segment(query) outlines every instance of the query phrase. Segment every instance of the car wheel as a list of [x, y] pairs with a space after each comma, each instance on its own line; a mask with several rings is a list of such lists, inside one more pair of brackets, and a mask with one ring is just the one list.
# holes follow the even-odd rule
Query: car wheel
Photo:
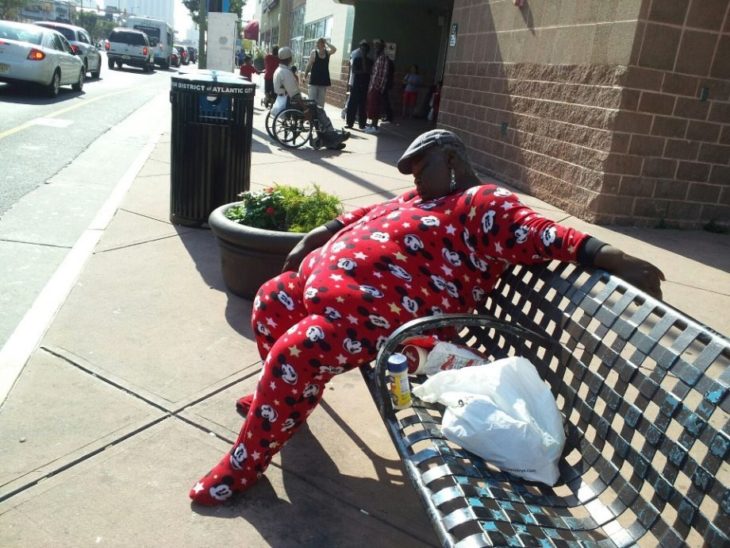
[[50, 84], [46, 88], [47, 95], [52, 98], [54, 98], [58, 96], [60, 88], [60, 84], [61, 80], [60, 71], [57, 69], [54, 73], [51, 80]]
[[119, 69], [121, 69], [123, 65], [124, 64], [120, 61], [116, 61], [116, 64]]
[[84, 60], [83, 64], [83, 68], [84, 74], [87, 74], [88, 72], [88, 64], [87, 60]]
[[101, 62], [100, 60], [97, 70], [91, 72], [91, 74], [92, 78], [97, 79], [101, 78], [100, 77], [101, 69]]
[[83, 89], [84, 81], [86, 72], [85, 72], [83, 68], [80, 72], [78, 82], [72, 85], [72, 89], [77, 92], [81, 92]]
[[108, 59], [108, 67], [110, 70], [114, 70], [115, 65], [114, 60], [110, 59]]

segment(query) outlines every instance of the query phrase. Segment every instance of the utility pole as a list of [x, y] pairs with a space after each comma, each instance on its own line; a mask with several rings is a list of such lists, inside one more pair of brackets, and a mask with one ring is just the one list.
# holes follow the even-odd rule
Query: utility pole
[[207, 0], [199, 0], [199, 29], [198, 68], [203, 69], [207, 68], [207, 58], [206, 39], [205, 41], [207, 26], [207, 17], [208, 13], [207, 6]]

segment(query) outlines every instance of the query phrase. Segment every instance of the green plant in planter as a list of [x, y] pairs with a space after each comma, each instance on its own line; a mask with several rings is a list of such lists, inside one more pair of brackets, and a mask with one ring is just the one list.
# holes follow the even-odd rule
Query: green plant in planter
[[304, 190], [293, 186], [276, 184], [259, 191], [247, 191], [241, 194], [242, 202], [227, 209], [224, 214], [226, 218], [240, 224], [269, 230], [290, 232], [305, 233], [333, 219], [343, 212], [343, 208], [340, 199], [333, 195], [323, 191], [316, 185]]

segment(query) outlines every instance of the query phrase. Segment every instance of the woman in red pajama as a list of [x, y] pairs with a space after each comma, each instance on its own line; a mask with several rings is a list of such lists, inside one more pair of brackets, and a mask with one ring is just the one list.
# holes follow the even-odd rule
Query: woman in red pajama
[[315, 409], [331, 377], [373, 360], [380, 345], [393, 330], [413, 318], [444, 313], [470, 311], [485, 298], [505, 268], [512, 264], [531, 264], [550, 260], [575, 261], [609, 270], [658, 297], [663, 274], [651, 264], [628, 255], [578, 231], [554, 223], [524, 205], [510, 191], [480, 181], [469, 164], [463, 143], [453, 132], [434, 129], [416, 138], [398, 162], [399, 171], [414, 174], [416, 188], [394, 199], [348, 213], [308, 234], [289, 256], [284, 273], [262, 285], [256, 297], [251, 321], [264, 366], [245, 421], [232, 450], [190, 490], [191, 499], [205, 505], [217, 504], [252, 485], [265, 470], [273, 456]]

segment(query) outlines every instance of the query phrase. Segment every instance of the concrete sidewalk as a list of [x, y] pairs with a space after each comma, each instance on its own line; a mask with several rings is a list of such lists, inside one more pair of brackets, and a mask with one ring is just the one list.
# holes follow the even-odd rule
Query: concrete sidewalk
[[[357, 371], [335, 378], [321, 405], [303, 429], [275, 459], [262, 482], [233, 504], [209, 510], [190, 506], [186, 491], [230, 446], [241, 424], [233, 406], [236, 398], [253, 390], [260, 363], [248, 322], [251, 304], [226, 292], [221, 276], [217, 246], [209, 230], [177, 227], [169, 222], [170, 139], [163, 134], [96, 248], [65, 303], [25, 367], [0, 413], [0, 546], [360, 546], [369, 539], [379, 546], [437, 546], [437, 541], [419, 501], [404, 475], [389, 438]], [[354, 132], [344, 151], [281, 150], [266, 139], [262, 111], [257, 107], [252, 158], [252, 186], [314, 182], [343, 198], [348, 209], [396, 195], [412, 184], [392, 166], [412, 137], [427, 128], [421, 122], [385, 126], [377, 136]], [[730, 334], [730, 236], [700, 232], [594, 227], [528, 196], [528, 204], [554, 219], [582, 229], [657, 264], [667, 275], [665, 301], [723, 333]], [[328, 109], [338, 127], [337, 109]]]

